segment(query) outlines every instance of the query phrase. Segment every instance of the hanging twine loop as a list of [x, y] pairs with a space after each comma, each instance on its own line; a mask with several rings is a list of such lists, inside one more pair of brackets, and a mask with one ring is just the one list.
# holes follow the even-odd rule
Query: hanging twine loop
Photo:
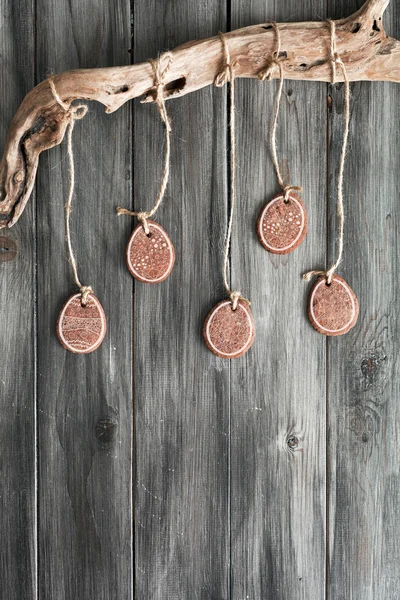
[[279, 117], [279, 113], [283, 87], [284, 80], [283, 65], [282, 65], [284, 58], [280, 56], [281, 52], [281, 38], [279, 26], [276, 22], [272, 21], [271, 24], [274, 30], [276, 37], [276, 49], [268, 63], [266, 68], [259, 72], [258, 77], [261, 81], [267, 80], [271, 80], [273, 73], [276, 69], [279, 71], [279, 84], [275, 104], [275, 111], [273, 124], [271, 134], [271, 152], [274, 166], [279, 184], [284, 194], [284, 202], [289, 202], [291, 192], [302, 192], [303, 188], [300, 186], [285, 184], [284, 180], [282, 176], [277, 155], [277, 146], [276, 137]]
[[233, 67], [237, 65], [236, 60], [234, 65], [231, 62], [231, 58], [226, 35], [221, 32], [217, 32], [222, 42], [224, 63], [221, 71], [217, 75], [214, 81], [215, 87], [222, 87], [228, 82], [233, 83], [234, 78]]
[[277, 68], [280, 72], [280, 79], [283, 79], [283, 70], [282, 63], [283, 57], [280, 57], [281, 49], [281, 39], [279, 27], [275, 21], [271, 21], [270, 24], [274, 30], [276, 38], [276, 47], [275, 51], [272, 56], [268, 61], [266, 67], [258, 73], [258, 78], [262, 81], [267, 80], [271, 80], [273, 73]]
[[[170, 134], [172, 129], [171, 122], [166, 109], [164, 88], [166, 75], [171, 66], [172, 58], [172, 53], [166, 52], [160, 56], [157, 60], [149, 60], [153, 70], [154, 76], [155, 100], [161, 118], [165, 126], [165, 149], [164, 170], [160, 189], [153, 207], [148, 211], [141, 211], [137, 212], [126, 209], [119, 206], [116, 209], [118, 215], [124, 215], [135, 216], [142, 225], [146, 235], [150, 235], [150, 231], [147, 220], [151, 218], [156, 212], [161, 204], [164, 197], [169, 178], [170, 166]], [[164, 69], [161, 65], [167, 58], [167, 63]]]
[[48, 77], [49, 86], [54, 98], [60, 107], [64, 110], [68, 124], [67, 141], [69, 165], [70, 183], [68, 197], [65, 206], [65, 212], [66, 218], [65, 222], [67, 242], [70, 262], [72, 267], [75, 282], [81, 293], [81, 302], [82, 306], [86, 306], [89, 293], [93, 293], [93, 289], [89, 286], [83, 285], [80, 280], [78, 274], [78, 267], [72, 245], [70, 226], [70, 216], [72, 208], [72, 202], [75, 185], [75, 174], [74, 159], [72, 139], [72, 134], [74, 126], [76, 120], [82, 119], [87, 113], [88, 109], [87, 105], [82, 104], [74, 105], [63, 101], [59, 95], [56, 89], [53, 76]]
[[327, 280], [327, 284], [330, 285], [334, 274], [342, 260], [343, 250], [344, 226], [343, 179], [344, 181], [344, 169], [348, 142], [350, 123], [350, 85], [346, 68], [336, 48], [336, 25], [334, 21], [330, 20], [328, 22], [330, 30], [330, 59], [332, 66], [332, 83], [336, 84], [336, 69], [340, 66], [345, 84], [345, 124], [340, 162], [337, 189], [337, 212], [339, 219], [339, 227], [338, 250], [337, 259], [328, 270], [324, 271], [318, 270], [313, 270], [308, 272], [303, 275], [303, 279], [310, 281], [313, 276], [325, 276]]
[[234, 82], [235, 80], [233, 68], [237, 63], [232, 63], [226, 36], [219, 31], [219, 35], [223, 46], [224, 64], [220, 72], [216, 77], [214, 82], [217, 87], [221, 87], [228, 82], [230, 83], [229, 119], [230, 141], [230, 211], [227, 234], [225, 244], [223, 267], [223, 281], [227, 294], [231, 301], [232, 305], [232, 310], [236, 310], [238, 305], [239, 300], [246, 301], [250, 306], [250, 301], [242, 296], [240, 292], [231, 290], [228, 280], [228, 274], [230, 247], [232, 234], [233, 218], [236, 197], [235, 178], [236, 150], [235, 139], [235, 87]]

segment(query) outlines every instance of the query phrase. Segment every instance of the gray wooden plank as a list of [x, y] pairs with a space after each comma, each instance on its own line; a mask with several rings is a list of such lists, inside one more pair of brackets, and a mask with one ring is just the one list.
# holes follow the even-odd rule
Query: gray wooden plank
[[[304, 272], [325, 262], [326, 114], [326, 88], [324, 84], [288, 81], [284, 83], [278, 138], [278, 147], [282, 168], [291, 172], [290, 182], [304, 186], [303, 198], [309, 215], [309, 232], [303, 244], [291, 254], [281, 257], [268, 254], [259, 243], [255, 231], [255, 222], [262, 207], [279, 189], [269, 150], [269, 135], [277, 82], [239, 81], [237, 99], [238, 146], [237, 185], [238, 210], [232, 247], [232, 284], [251, 300], [256, 326], [256, 338], [253, 349], [231, 365], [231, 493], [232, 599], [294, 599], [321, 600], [325, 593], [325, 340], [310, 327], [306, 314], [306, 286], [300, 276]], [[232, 4], [232, 28], [270, 20], [292, 21], [316, 19], [324, 8], [320, 1], [301, 3], [286, 0], [278, 3], [254, 0], [247, 4], [234, 0]]]
[[[170, 233], [176, 249], [176, 263], [170, 278], [156, 286], [135, 283], [135, 434], [136, 488], [135, 492], [136, 560], [136, 598], [167, 599], [206, 599], [221, 600], [229, 597], [228, 456], [229, 434], [229, 366], [209, 353], [201, 338], [202, 322], [211, 306], [224, 295], [220, 276], [226, 212], [226, 90], [215, 91], [210, 88], [168, 103], [173, 126], [171, 177], [165, 200], [155, 219]], [[199, 3], [149, 3], [144, 0], [134, 2], [134, 61], [138, 62], [185, 41], [212, 35], [225, 27], [225, 11], [222, 3], [212, 0]], [[159, 185], [162, 169], [163, 131], [156, 109], [152, 106], [135, 104], [135, 207], [144, 209], [153, 205]]]
[[[41, 598], [50, 600], [132, 598], [132, 492], [131, 469], [132, 391], [131, 373], [132, 315], [132, 282], [125, 269], [124, 253], [128, 224], [115, 215], [115, 205], [131, 201], [131, 122], [129, 105], [112, 115], [105, 115], [103, 107], [90, 104], [88, 115], [75, 126], [73, 139], [77, 173], [76, 193], [71, 220], [72, 236], [83, 282], [92, 285], [106, 312], [108, 329], [103, 345], [95, 353], [84, 356], [72, 355], [62, 348], [55, 336], [55, 323], [62, 304], [75, 290], [65, 244], [63, 208], [69, 183], [65, 143], [42, 156], [38, 179], [38, 310], [39, 500], [39, 584]], [[37, 4], [38, 79], [42, 80], [50, 69], [56, 72], [79, 67], [96, 67], [130, 63], [130, 6], [127, 0], [86, 2], [48, 2], [39, 0]]]
[[[2, 597], [12, 600], [24, 598], [35, 599], [37, 594], [36, 489], [36, 471], [35, 467], [36, 435], [34, 315], [35, 280], [34, 268], [35, 254], [34, 233], [35, 223], [33, 198], [16, 228], [9, 230], [0, 230], [0, 335], [2, 342], [2, 357], [0, 371], [0, 404], [2, 408], [0, 423], [0, 527], [2, 542], [0, 553], [0, 576]], [[33, 6], [31, 0], [3, 0], [0, 4], [0, 82], [2, 93], [2, 105], [0, 123], [0, 143], [1, 149], [13, 116], [24, 96], [34, 84], [34, 39]]]
[[[328, 343], [329, 365], [328, 405], [329, 409], [329, 560], [330, 568], [328, 598], [338, 600], [372, 599], [391, 600], [399, 596], [400, 527], [399, 514], [400, 497], [399, 412], [399, 287], [397, 273], [400, 255], [400, 249], [396, 234], [398, 226], [399, 143], [399, 120], [400, 92], [398, 84], [352, 84], [352, 97], [350, 147], [345, 174], [345, 206], [346, 212], [344, 258], [340, 271], [356, 292], [360, 303], [360, 317], [357, 325], [348, 335]], [[334, 188], [343, 129], [343, 86], [337, 86], [332, 91], [332, 109], [329, 120], [330, 136], [330, 231], [334, 231], [335, 222]], [[384, 17], [387, 31], [398, 36], [400, 15], [399, 2], [392, 2]], [[358, 8], [360, 2], [331, 2], [332, 14], [337, 17]], [[333, 233], [330, 237], [330, 253], [334, 254]]]

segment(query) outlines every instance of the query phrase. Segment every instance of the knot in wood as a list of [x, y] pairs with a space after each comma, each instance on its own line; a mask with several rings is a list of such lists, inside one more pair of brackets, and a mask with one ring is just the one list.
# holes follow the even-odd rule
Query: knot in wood
[[113, 418], [105, 417], [98, 420], [95, 429], [97, 439], [103, 444], [109, 444], [114, 441], [117, 429], [117, 424]]
[[80, 105], [75, 105], [70, 107], [68, 111], [69, 117], [73, 120], [79, 120], [81, 119], [87, 114], [88, 110], [88, 106], [83, 104], [78, 104]]
[[15, 259], [17, 254], [17, 246], [14, 240], [11, 239], [4, 236], [0, 236], [0, 262], [9, 262]]
[[291, 436], [287, 438], [287, 445], [291, 451], [297, 448], [299, 444], [299, 440], [296, 436], [292, 435]]

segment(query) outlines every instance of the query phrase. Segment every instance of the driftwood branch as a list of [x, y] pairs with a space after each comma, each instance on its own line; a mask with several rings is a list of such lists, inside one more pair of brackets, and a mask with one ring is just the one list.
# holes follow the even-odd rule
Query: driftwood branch
[[[10, 227], [18, 221], [31, 194], [35, 179], [39, 156], [41, 152], [61, 143], [68, 123], [65, 112], [55, 101], [46, 80], [30, 91], [21, 104], [13, 120], [7, 137], [4, 154], [0, 166], [0, 227]], [[390, 0], [368, 0], [359, 11], [349, 17], [336, 22], [337, 49], [346, 67], [350, 81], [387, 81], [400, 82], [400, 42], [385, 35], [382, 16]], [[104, 104], [107, 113], [112, 113], [129, 100], [142, 95], [147, 102], [154, 101], [153, 72], [149, 62], [130, 66], [70, 71], [54, 76], [54, 83], [61, 98], [69, 104], [77, 99], [94, 100]], [[330, 35], [326, 23], [322, 22], [280, 23], [282, 58], [285, 78], [295, 80], [330, 81], [332, 76], [330, 59]], [[166, 77], [165, 93], [168, 98], [179, 97], [212, 84], [222, 65], [221, 40], [217, 37], [189, 42], [172, 51], [172, 61]], [[231, 57], [235, 64], [236, 77], [255, 78], [271, 60], [276, 44], [272, 27], [268, 23], [235, 30], [227, 35]]]

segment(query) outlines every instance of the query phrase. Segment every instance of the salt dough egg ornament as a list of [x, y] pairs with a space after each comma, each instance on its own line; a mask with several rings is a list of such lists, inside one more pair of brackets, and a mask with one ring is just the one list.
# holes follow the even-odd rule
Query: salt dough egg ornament
[[312, 287], [309, 297], [308, 304], [308, 313], [310, 321], [313, 326], [318, 332], [328, 336], [338, 336], [347, 333], [357, 322], [359, 311], [358, 299], [351, 288], [344, 279], [339, 276], [334, 275], [329, 286], [325, 276], [319, 278]]
[[237, 358], [245, 354], [253, 344], [255, 336], [255, 326], [249, 303], [239, 298], [235, 311], [233, 308], [231, 300], [227, 299], [216, 304], [206, 317], [203, 328], [203, 337], [207, 346], [211, 352], [220, 357], [230, 359]]
[[174, 247], [166, 231], [157, 223], [147, 219], [147, 224], [149, 231], [147, 235], [142, 224], [138, 224], [133, 231], [127, 246], [126, 253], [126, 260], [128, 268], [133, 277], [142, 282], [147, 283], [158, 283], [164, 281], [170, 274], [174, 265], [175, 259], [175, 254]]
[[106, 318], [102, 305], [93, 293], [88, 294], [86, 300], [86, 304], [82, 306], [82, 294], [79, 292], [69, 298], [63, 307], [58, 318], [56, 330], [59, 340], [64, 347], [71, 352], [78, 354], [88, 354], [94, 351], [101, 345], [106, 333]]
[[284, 194], [280, 194], [274, 197], [270, 202], [265, 205], [260, 214], [257, 223], [256, 231], [259, 239], [264, 248], [271, 253], [283, 255], [291, 252], [297, 248], [302, 242], [306, 235], [308, 222], [306, 209], [301, 199], [297, 194], [290, 192], [288, 200], [285, 200]]

